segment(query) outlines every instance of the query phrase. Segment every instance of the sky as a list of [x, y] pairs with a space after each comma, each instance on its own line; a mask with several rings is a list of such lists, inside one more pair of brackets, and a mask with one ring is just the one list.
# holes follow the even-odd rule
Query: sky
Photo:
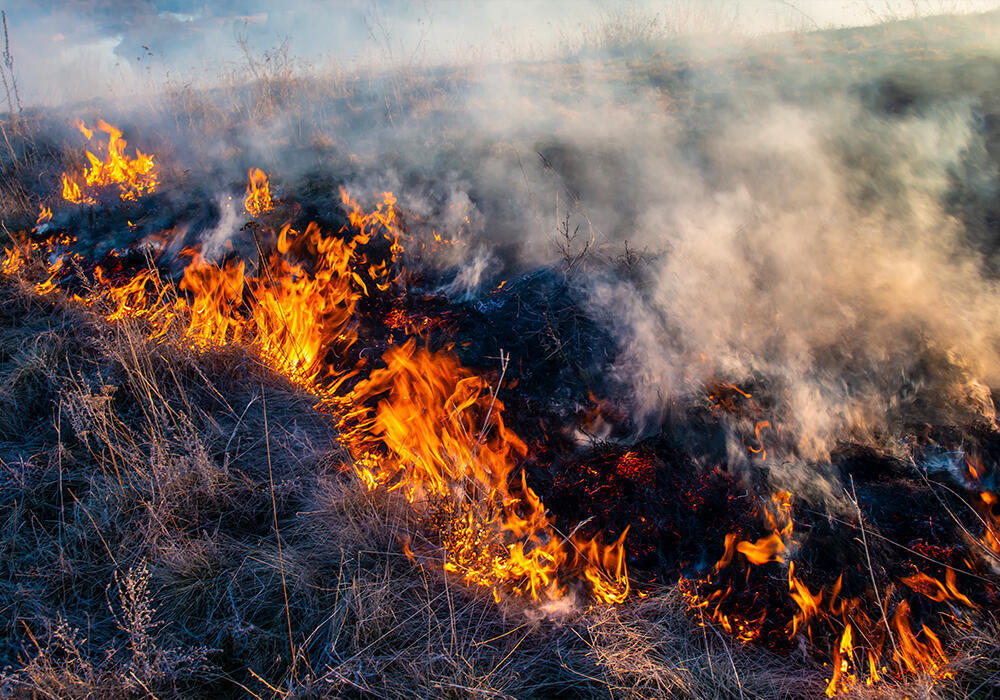
[[301, 67], [353, 69], [389, 65], [427, 65], [541, 58], [580, 47], [589, 40], [599, 39], [608, 22], [639, 31], [749, 35], [871, 23], [914, 15], [978, 11], [1000, 7], [1000, 0], [641, 0], [619, 3], [590, 0], [489, 0], [475, 3], [464, 0], [292, 0], [281, 2], [218, 0], [9, 0], [0, 6], [7, 14], [11, 49], [22, 98], [27, 105], [73, 102], [140, 93], [160, 88], [164, 83], [205, 85], [217, 80], [244, 60], [236, 37], [243, 33], [251, 50], [260, 57], [287, 41], [288, 53]]

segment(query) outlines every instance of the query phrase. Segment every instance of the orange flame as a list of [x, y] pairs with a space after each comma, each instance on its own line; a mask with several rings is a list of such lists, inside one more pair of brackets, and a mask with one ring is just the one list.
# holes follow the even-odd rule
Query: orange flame
[[274, 206], [271, 197], [267, 175], [260, 169], [255, 167], [248, 170], [248, 181], [244, 203], [246, 211], [252, 216], [256, 217], [266, 212], [273, 210]]
[[38, 216], [37, 217], [35, 227], [36, 229], [44, 223], [51, 221], [53, 215], [51, 210], [48, 206], [41, 204]]
[[795, 636], [800, 627], [804, 626], [808, 629], [808, 623], [820, 613], [820, 609], [823, 599], [822, 591], [815, 595], [811, 593], [808, 587], [794, 575], [794, 562], [790, 562], [788, 574], [790, 596], [799, 608], [799, 612], [794, 615], [789, 627], [788, 632], [790, 638]]
[[25, 266], [26, 262], [24, 254], [19, 245], [8, 248], [5, 247], [3, 251], [3, 258], [0, 262], [0, 272], [8, 274], [13, 274], [18, 272]]
[[[195, 253], [176, 290], [161, 280], [154, 269], [141, 271], [122, 283], [112, 283], [101, 268], [95, 268], [95, 291], [82, 301], [103, 309], [108, 320], [139, 319], [148, 324], [150, 338], [162, 339], [175, 327], [183, 341], [196, 349], [244, 343], [268, 365], [314, 393], [336, 421], [359, 478], [366, 487], [399, 494], [416, 521], [430, 531], [444, 554], [444, 569], [468, 584], [489, 590], [495, 599], [511, 593], [542, 601], [558, 600], [572, 586], [584, 586], [598, 603], [619, 604], [631, 594], [624, 549], [628, 528], [609, 546], [598, 537], [561, 536], [518, 465], [528, 447], [504, 422], [504, 406], [487, 380], [461, 364], [452, 350], [433, 351], [413, 339], [384, 351], [381, 365], [348, 391], [342, 389], [360, 370], [345, 361], [357, 338], [357, 306], [366, 296], [389, 289], [401, 279], [398, 265], [402, 225], [391, 192], [368, 214], [344, 190], [340, 191], [351, 226], [344, 237], [326, 235], [313, 223], [300, 232], [287, 225], [278, 232], [275, 249], [251, 272], [243, 262], [214, 265]], [[883, 637], [874, 638], [872, 621], [859, 609], [859, 599], [837, 600], [842, 583], [813, 592], [788, 563], [788, 595], [797, 608], [784, 630], [791, 637], [811, 633], [818, 619], [844, 626], [833, 652], [833, 675], [825, 689], [830, 696], [851, 689], [863, 672], [856, 666], [867, 647], [868, 685], [880, 681], [876, 662], [883, 654]], [[737, 553], [746, 558], [745, 567], [785, 561], [794, 551], [791, 493], [778, 491], [761, 513], [771, 533], [752, 541], [728, 533], [714, 575], [732, 565]], [[895, 657], [901, 669], [945, 678], [947, 659], [939, 639], [925, 624], [914, 634], [907, 600], [900, 601], [891, 620], [899, 646]], [[767, 613], [739, 616], [722, 607], [733, 589], [722, 586], [702, 596], [694, 583], [682, 580], [681, 589], [689, 602], [743, 642], [760, 637]], [[976, 606], [958, 590], [955, 571], [947, 568], [943, 583], [921, 572], [901, 580], [908, 588], [934, 601]], [[68, 259], [50, 246], [46, 279], [34, 286], [39, 295], [53, 292]], [[998, 499], [990, 492], [980, 494], [987, 513], [986, 545], [1000, 554], [1000, 520], [991, 512]], [[246, 208], [270, 201], [266, 175], [251, 169]], [[4, 250], [1, 271], [16, 272], [35, 258], [29, 245]], [[649, 467], [635, 452], [627, 452], [616, 465], [621, 473], [637, 480]], [[388, 242], [389, 256], [377, 257], [368, 243], [380, 238]], [[125, 148], [118, 132], [100, 121], [118, 153]], [[85, 199], [76, 179], [64, 177], [63, 183]], [[411, 541], [401, 543], [406, 556], [419, 560]], [[771, 424], [760, 420], [755, 429], [762, 456], [761, 431]], [[865, 645], [854, 650], [855, 637]]]
[[[518, 457], [525, 455], [527, 447], [503, 422], [503, 406], [484, 379], [464, 368], [451, 352], [432, 352], [410, 340], [401, 346], [390, 348], [382, 358], [387, 365], [356, 385], [347, 400], [351, 407], [342, 415], [341, 430], [352, 451], [360, 478], [371, 488], [381, 487], [401, 493], [419, 516], [434, 523], [443, 536], [446, 570], [457, 574], [467, 583], [490, 588], [495, 598], [507, 591], [526, 595], [535, 600], [557, 600], [566, 590], [559, 578], [570, 562], [564, 542], [556, 533], [539, 498], [528, 485], [522, 472], [518, 491], [511, 490], [511, 477]], [[577, 561], [598, 602], [613, 603], [624, 601], [629, 589], [624, 553], [624, 532], [613, 545], [604, 548], [595, 540], [576, 539]]]
[[995, 512], [998, 501], [998, 497], [993, 493], [989, 491], [982, 491], [980, 495], [984, 517], [985, 529], [985, 533], [981, 542], [986, 549], [997, 557], [1000, 557], [1000, 513]]
[[911, 673], [925, 672], [934, 676], [951, 677], [950, 672], [941, 669], [948, 661], [939, 639], [926, 625], [922, 625], [921, 631], [927, 643], [921, 642], [913, 632], [910, 623], [910, 605], [904, 598], [898, 605], [892, 619], [892, 623], [900, 647], [895, 655], [898, 661]]
[[759, 539], [753, 543], [746, 541], [739, 542], [736, 547], [737, 551], [743, 554], [753, 565], [759, 565], [773, 561], [784, 562], [780, 554], [786, 549], [785, 544], [778, 533], [767, 536]]
[[[539, 497], [514, 470], [528, 448], [503, 422], [504, 407], [486, 380], [461, 365], [454, 353], [418, 347], [415, 338], [385, 351], [382, 366], [343, 395], [336, 392], [357, 371], [342, 362], [357, 337], [354, 316], [358, 300], [376, 290], [388, 290], [398, 278], [400, 223], [391, 192], [368, 214], [342, 190], [351, 228], [344, 238], [326, 235], [313, 223], [300, 233], [285, 225], [277, 237], [276, 248], [252, 275], [241, 262], [215, 266], [196, 253], [186, 268], [177, 292], [161, 281], [155, 270], [142, 271], [121, 284], [112, 284], [99, 267], [95, 271], [96, 292], [83, 301], [105, 307], [108, 320], [135, 318], [148, 323], [150, 338], [162, 339], [178, 324], [182, 340], [196, 350], [247, 342], [269, 366], [316, 393], [334, 415], [359, 477], [369, 489], [380, 488], [403, 494], [415, 518], [434, 532], [445, 554], [444, 568], [467, 583], [488, 588], [497, 599], [507, 592], [541, 600], [559, 599], [572, 579], [586, 584], [597, 603], [621, 603], [630, 592], [624, 546], [627, 529], [610, 545], [575, 535], [570, 543], [557, 533]], [[374, 257], [366, 246], [378, 237], [389, 241], [389, 257]], [[42, 294], [55, 289], [56, 265], [38, 290]], [[255, 193], [263, 195], [266, 177], [260, 172]], [[248, 198], [248, 209], [264, 200]], [[256, 178], [252, 170], [249, 197]]]
[[826, 689], [826, 695], [831, 698], [840, 693], [849, 691], [856, 684], [857, 676], [849, 671], [853, 662], [853, 649], [852, 628], [851, 624], [847, 623], [834, 653], [833, 664], [833, 675]]
[[[92, 192], [97, 189], [113, 185], [118, 185], [120, 199], [128, 201], [134, 201], [146, 194], [154, 192], [158, 184], [158, 176], [154, 168], [153, 157], [136, 149], [135, 158], [124, 154], [127, 143], [121, 136], [121, 131], [99, 119], [96, 127], [109, 136], [104, 160], [88, 150], [86, 154], [89, 165], [85, 167], [82, 175], [62, 174], [62, 197], [71, 203], [94, 205], [97, 199]], [[89, 141], [94, 133], [81, 122], [77, 122], [77, 127]]]
[[943, 602], [949, 600], [954, 600], [962, 603], [971, 608], [978, 608], [968, 597], [958, 591], [956, 585], [956, 575], [955, 570], [949, 567], [946, 571], [945, 578], [945, 584], [921, 572], [917, 572], [914, 576], [901, 578], [902, 583], [928, 598], [937, 602]]

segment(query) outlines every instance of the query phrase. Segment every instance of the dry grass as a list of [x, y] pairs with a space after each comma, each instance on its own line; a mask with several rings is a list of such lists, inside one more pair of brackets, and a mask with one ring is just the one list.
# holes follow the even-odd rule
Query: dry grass
[[[170, 341], [153, 345], [133, 323], [108, 323], [60, 297], [39, 298], [15, 278], [0, 279], [0, 451], [3, 635], [3, 693], [12, 697], [374, 696], [379, 697], [804, 697], [822, 694], [824, 669], [804, 655], [780, 658], [757, 646], [742, 646], [687, 611], [678, 592], [667, 589], [617, 608], [573, 608], [547, 614], [514, 600], [501, 606], [405, 559], [397, 545], [406, 523], [389, 501], [364, 491], [342, 465], [345, 458], [325, 416], [313, 410], [310, 399], [261, 367], [239, 348], [199, 354]], [[965, 628], [955, 685], [879, 686], [877, 695], [956, 697], [972, 689], [983, 696], [996, 687], [997, 635]]]

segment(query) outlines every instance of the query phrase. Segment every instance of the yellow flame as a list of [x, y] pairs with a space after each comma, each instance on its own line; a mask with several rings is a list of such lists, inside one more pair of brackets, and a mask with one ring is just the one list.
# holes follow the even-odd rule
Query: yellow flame
[[[89, 150], [85, 153], [88, 163], [82, 174], [62, 174], [62, 197], [71, 203], [93, 205], [98, 201], [94, 194], [97, 189], [117, 184], [121, 200], [133, 201], [156, 190], [158, 178], [154, 165], [153, 157], [137, 149], [134, 157], [125, 156], [126, 143], [120, 130], [99, 119], [97, 123], [97, 129], [107, 134], [106, 156], [102, 159]], [[89, 141], [93, 137], [93, 131], [85, 127], [81, 121], [76, 126]]]
[[248, 181], [244, 203], [246, 211], [252, 216], [256, 217], [274, 208], [271, 196], [267, 175], [260, 169], [255, 167], [248, 170]]
[[[161, 339], [178, 326], [182, 341], [196, 349], [248, 343], [269, 366], [316, 393], [337, 421], [361, 482], [369, 489], [381, 488], [403, 494], [415, 518], [433, 532], [444, 552], [444, 568], [468, 584], [488, 588], [496, 599], [510, 593], [540, 600], [561, 598], [573, 580], [585, 585], [598, 603], [621, 603], [630, 592], [624, 546], [627, 529], [610, 545], [577, 536], [568, 543], [554, 528], [541, 500], [515, 468], [528, 449], [503, 421], [504, 405], [486, 380], [461, 364], [450, 349], [434, 352], [411, 339], [384, 352], [382, 365], [344, 394], [339, 390], [358, 370], [345, 361], [357, 337], [355, 313], [359, 300], [377, 290], [388, 290], [398, 279], [400, 224], [393, 194], [387, 193], [369, 214], [342, 190], [351, 229], [342, 237], [327, 235], [312, 223], [302, 233], [286, 225], [277, 236], [275, 249], [252, 275], [241, 262], [216, 266], [194, 253], [176, 292], [150, 269], [114, 285], [100, 268], [95, 270], [96, 292], [83, 301], [105, 309], [108, 320], [135, 318], [148, 323], [150, 338]], [[55, 290], [61, 258], [37, 289], [40, 294]], [[376, 256], [367, 245], [377, 238], [388, 241], [388, 256]], [[266, 178], [261, 172], [256, 191], [247, 208], [262, 202]], [[122, 144], [113, 130], [112, 143]]]

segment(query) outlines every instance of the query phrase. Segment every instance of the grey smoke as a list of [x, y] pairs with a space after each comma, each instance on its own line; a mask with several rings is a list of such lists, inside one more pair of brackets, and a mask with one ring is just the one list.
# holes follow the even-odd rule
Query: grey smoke
[[[990, 388], [1000, 386], [1000, 293], [996, 277], [996, 234], [954, 205], [957, 193], [985, 208], [998, 200], [1000, 173], [984, 121], [995, 71], [972, 75], [964, 89], [947, 92], [948, 74], [925, 72], [891, 56], [884, 67], [868, 67], [876, 58], [826, 36], [750, 36], [754, 31], [661, 42], [657, 59], [649, 59], [650, 46], [580, 46], [558, 59], [515, 62], [458, 50], [463, 61], [436, 72], [414, 59], [416, 47], [444, 27], [452, 37], [483, 20], [476, 37], [489, 38], [497, 8], [461, 5], [446, 20], [435, 3], [413, 11], [394, 5], [345, 4], [315, 23], [335, 45], [341, 35], [360, 36], [359, 51], [378, 42], [391, 70], [313, 71], [299, 82], [263, 84], [283, 90], [278, 97], [232, 86], [215, 91], [175, 90], [132, 111], [133, 123], [162, 121], [174, 142], [177, 166], [212, 175], [212, 192], [230, 197], [250, 165], [261, 165], [298, 197], [294, 182], [333, 171], [363, 201], [391, 189], [411, 216], [412, 233], [429, 243], [435, 234], [451, 242], [412, 252], [426, 269], [456, 269], [439, 292], [467, 299], [504, 277], [540, 266], [564, 264], [559, 225], [579, 233], [573, 245], [593, 244], [570, 278], [592, 318], [613, 332], [618, 354], [610, 370], [641, 430], [657, 427], [673, 409], [702, 396], [711, 377], [766, 386], [773, 402], [772, 475], [795, 488], [833, 489], [814, 469], [844, 440], [900, 451], [906, 425], [995, 419]], [[176, 28], [179, 55], [237, 25], [237, 9], [150, 3], [139, 14], [91, 13], [83, 32], [95, 41], [113, 41], [118, 54], [147, 27]], [[277, 28], [297, 32], [303, 19], [317, 19], [321, 5], [302, 2], [256, 18], [255, 40]], [[912, 109], [881, 104], [866, 91], [903, 69], [920, 104]], [[548, 9], [515, 21], [539, 27], [537, 43], [558, 42], [580, 26], [545, 24]], [[207, 243], [218, 252], [239, 226], [233, 209], [225, 208]], [[61, 17], [82, 11], [77, 3], [60, 5], [48, 16], [21, 10], [50, 32]], [[616, 262], [627, 243], [643, 259], [624, 275]], [[923, 42], [939, 53], [965, 49], [932, 35]], [[880, 37], [898, 32], [919, 47], [913, 28], [892, 25]], [[318, 38], [304, 33], [291, 46], [315, 48]], [[582, 10], [583, 23], [600, 20], [601, 8]], [[822, 2], [797, 11], [822, 17]], [[641, 3], [627, 11], [641, 13], [659, 6]], [[981, 23], [1000, 27], [995, 13]]]

